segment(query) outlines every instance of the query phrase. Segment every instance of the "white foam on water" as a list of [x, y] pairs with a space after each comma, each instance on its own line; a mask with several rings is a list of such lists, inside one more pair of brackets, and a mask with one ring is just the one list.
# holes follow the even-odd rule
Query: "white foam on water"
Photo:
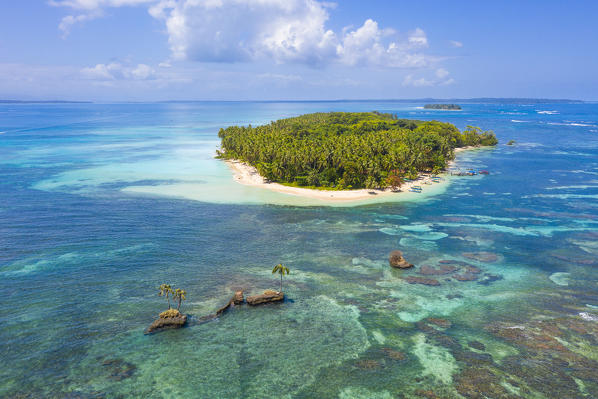
[[531, 225], [524, 227], [513, 227], [489, 223], [485, 224], [471, 223], [449, 223], [441, 222], [434, 225], [445, 227], [460, 227], [458, 228], [466, 227], [492, 231], [501, 233], [510, 234], [517, 236], [539, 236], [550, 237], [555, 233], [561, 232], [584, 231], [596, 231], [598, 228], [589, 226], [577, 227], [555, 226], [543, 226]]
[[539, 114], [552, 115], [559, 114], [559, 111], [553, 110], [537, 110], [535, 111]]
[[598, 194], [535, 194], [531, 195], [527, 195], [522, 197], [523, 198], [544, 198], [569, 199], [598, 199]]
[[123, 253], [138, 251], [153, 244], [139, 244], [131, 246], [109, 250], [102, 252], [71, 252], [57, 255], [55, 254], [48, 254], [42, 255], [42, 258], [38, 257], [22, 259], [14, 262], [3, 268], [4, 270], [0, 271], [0, 275], [11, 276], [20, 276], [33, 274], [48, 271], [60, 270], [79, 265], [86, 265], [95, 260], [104, 260], [111, 257], [118, 256]]
[[409, 225], [405, 225], [399, 226], [400, 229], [411, 232], [428, 232], [432, 231], [430, 225], [426, 224], [411, 224]]
[[465, 227], [474, 228], [515, 235], [518, 236], [536, 236], [539, 234], [532, 232], [528, 231], [524, 228], [518, 227], [511, 227], [502, 225], [494, 224], [486, 223], [488, 224], [476, 223], [436, 223], [436, 225], [444, 227], [458, 227], [460, 228]]
[[434, 241], [442, 239], [448, 237], [448, 234], [441, 232], [429, 232], [427, 233], [415, 234], [411, 234], [412, 237], [423, 240], [429, 240]]
[[569, 279], [570, 273], [566, 272], [558, 272], [551, 274], [549, 277], [550, 280], [557, 285], [562, 286], [568, 286], [569, 284]]
[[598, 185], [570, 185], [566, 186], [559, 186], [547, 187], [544, 189], [549, 190], [559, 190], [578, 189], [587, 189], [598, 188]]
[[598, 241], [590, 240], [575, 240], [569, 239], [568, 241], [577, 246], [584, 251], [590, 254], [598, 256]]
[[580, 312], [579, 315], [581, 318], [587, 321], [598, 321], [598, 316], [585, 312]]
[[549, 122], [545, 123], [549, 125], [566, 126], [585, 127], [597, 127], [597, 125], [590, 124], [584, 123], [577, 123], [575, 122], [567, 123]]
[[517, 219], [506, 217], [496, 217], [484, 215], [468, 214], [446, 214], [442, 216], [451, 217], [459, 217], [472, 218], [477, 219], [485, 223], [489, 221], [500, 221], [511, 222], [516, 220]]
[[405, 234], [403, 230], [399, 228], [396, 228], [387, 227], [383, 228], [380, 228], [379, 231], [384, 234], [396, 236], [403, 235]]

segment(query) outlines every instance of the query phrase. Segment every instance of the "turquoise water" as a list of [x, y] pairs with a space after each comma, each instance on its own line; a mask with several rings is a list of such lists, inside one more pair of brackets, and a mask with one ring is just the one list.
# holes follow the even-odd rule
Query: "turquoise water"
[[[5, 365], [0, 371], [0, 397], [65, 398], [385, 398], [479, 397], [582, 398], [598, 396], [598, 104], [464, 104], [461, 112], [422, 110], [420, 104], [385, 102], [235, 103], [0, 105], [0, 298], [0, 349]], [[395, 112], [403, 118], [433, 119], [494, 130], [501, 143], [495, 148], [460, 153], [456, 167], [490, 170], [488, 176], [456, 177], [432, 195], [414, 195], [402, 201], [333, 206], [236, 184], [226, 166], [213, 158], [219, 128], [234, 124], [258, 124], [301, 113], [330, 110]], [[214, 321], [199, 324], [199, 317], [216, 311], [238, 288], [252, 294], [278, 285], [269, 270], [280, 261], [292, 269], [285, 281], [286, 303], [258, 308], [238, 308]], [[142, 333], [166, 304], [156, 293], [163, 281], [185, 288], [189, 296], [182, 309], [191, 316], [188, 328], [147, 336]], [[396, 248], [417, 268], [407, 271], [389, 269], [387, 257]], [[423, 285], [418, 277], [435, 280], [437, 285]]]

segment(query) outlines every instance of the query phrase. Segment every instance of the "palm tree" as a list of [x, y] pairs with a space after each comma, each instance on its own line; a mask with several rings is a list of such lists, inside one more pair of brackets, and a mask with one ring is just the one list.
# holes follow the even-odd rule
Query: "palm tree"
[[169, 295], [174, 295], [174, 292], [170, 284], [161, 284], [159, 288], [159, 296], [165, 296], [168, 301], [168, 309], [171, 309], [170, 300]]
[[178, 300], [178, 303], [177, 310], [180, 310], [181, 302], [184, 300], [186, 300], [186, 291], [182, 289], [177, 288], [173, 293], [173, 298], [174, 300]]
[[282, 285], [283, 275], [286, 274], [288, 275], [290, 272], [289, 268], [281, 264], [279, 264], [275, 266], [272, 271], [272, 274], [279, 273], [280, 275], [280, 291], [278, 292], [282, 292]]

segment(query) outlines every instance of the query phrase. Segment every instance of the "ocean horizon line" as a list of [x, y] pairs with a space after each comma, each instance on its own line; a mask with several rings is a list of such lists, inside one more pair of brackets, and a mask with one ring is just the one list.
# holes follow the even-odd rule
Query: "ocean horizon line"
[[503, 103], [524, 104], [529, 103], [536, 104], [559, 103], [570, 103], [574, 104], [598, 102], [597, 100], [536, 98], [502, 97], [474, 97], [472, 98], [418, 98], [396, 99], [342, 99], [298, 100], [285, 99], [271, 100], [151, 100], [145, 101], [123, 100], [32, 100], [0, 99], [0, 104], [144, 104], [177, 103], [341, 103], [364, 102], [386, 102], [403, 103], [426, 102], [438, 103], [445, 102], [450, 102], [473, 103], [477, 104], [484, 103]]

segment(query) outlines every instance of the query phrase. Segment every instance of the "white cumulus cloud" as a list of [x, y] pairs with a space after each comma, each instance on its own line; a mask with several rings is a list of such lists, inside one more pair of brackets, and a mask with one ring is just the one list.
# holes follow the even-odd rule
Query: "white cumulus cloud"
[[66, 35], [74, 24], [101, 17], [106, 8], [145, 5], [151, 16], [164, 22], [173, 60], [182, 60], [229, 63], [262, 60], [284, 63], [323, 66], [334, 63], [352, 66], [366, 65], [391, 68], [428, 66], [437, 59], [422, 52], [428, 45], [427, 35], [420, 27], [402, 36], [393, 28], [381, 28], [375, 20], [368, 19], [358, 28], [345, 28], [339, 33], [328, 28], [329, 11], [333, 4], [317, 0], [52, 0], [51, 4], [72, 9], [74, 13], [63, 18], [60, 28]]
[[411, 74], [407, 75], [403, 81], [403, 86], [422, 87], [426, 87], [447, 85], [455, 83], [454, 79], [449, 77], [450, 73], [445, 69], [439, 68], [434, 72], [433, 76], [423, 77], [415, 77]]
[[70, 8], [77, 13], [63, 17], [59, 25], [59, 29], [63, 32], [63, 37], [67, 37], [73, 26], [78, 23], [81, 23], [101, 17], [104, 15], [103, 9], [111, 7], [136, 6], [142, 4], [152, 3], [157, 0], [50, 0], [48, 3], [53, 6]]
[[102, 81], [131, 80], [149, 80], [155, 78], [155, 72], [153, 68], [145, 64], [139, 64], [135, 66], [124, 65], [117, 62], [113, 62], [108, 64], [98, 64], [93, 67], [87, 67], [82, 69], [81, 72], [82, 77], [93, 80]]
[[345, 29], [340, 34], [326, 28], [326, 23], [329, 17], [327, 4], [313, 0], [162, 0], [150, 8], [150, 14], [156, 18], [164, 20], [167, 28], [171, 50], [174, 58], [208, 62], [240, 62], [269, 58], [278, 63], [298, 63], [312, 65], [324, 65], [335, 62], [348, 65], [361, 65], [366, 64], [387, 67], [409, 67], [426, 65], [432, 58], [412, 50], [427, 47], [428, 42], [424, 30], [417, 28], [402, 43], [393, 29], [381, 29], [375, 20], [367, 19], [361, 27], [354, 30]]

